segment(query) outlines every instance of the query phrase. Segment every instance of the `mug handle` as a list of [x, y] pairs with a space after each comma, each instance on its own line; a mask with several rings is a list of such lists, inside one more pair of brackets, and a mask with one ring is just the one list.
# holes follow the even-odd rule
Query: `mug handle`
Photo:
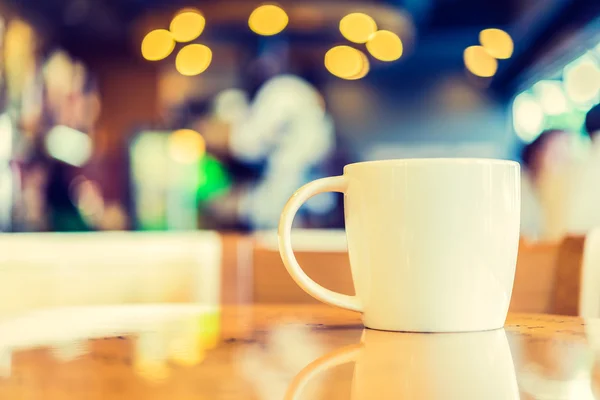
[[284, 400], [294, 400], [299, 399], [306, 385], [315, 377], [325, 371], [343, 364], [356, 361], [363, 346], [362, 344], [355, 344], [337, 350], [327, 354], [310, 363], [299, 373], [294, 377], [287, 390]]
[[328, 304], [354, 311], [362, 312], [362, 307], [357, 297], [338, 293], [325, 288], [317, 283], [307, 276], [298, 263], [293, 252], [291, 241], [291, 234], [292, 224], [295, 216], [302, 204], [317, 194], [324, 192], [336, 192], [345, 193], [348, 185], [346, 177], [342, 175], [315, 180], [305, 185], [294, 193], [285, 206], [280, 219], [278, 234], [278, 239], [280, 254], [284, 264], [288, 272], [294, 280], [303, 290], [316, 299]]

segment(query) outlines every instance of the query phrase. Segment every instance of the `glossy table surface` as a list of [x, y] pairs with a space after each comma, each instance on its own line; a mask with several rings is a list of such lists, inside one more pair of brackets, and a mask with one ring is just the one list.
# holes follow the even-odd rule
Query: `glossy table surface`
[[0, 399], [394, 399], [569, 399], [584, 400], [600, 398], [600, 369], [596, 360], [600, 357], [600, 321], [567, 317], [536, 315], [510, 315], [504, 330], [461, 334], [425, 334], [395, 333], [366, 330], [362, 327], [359, 315], [325, 306], [253, 305], [215, 307], [190, 304], [73, 307], [33, 311], [0, 322]]

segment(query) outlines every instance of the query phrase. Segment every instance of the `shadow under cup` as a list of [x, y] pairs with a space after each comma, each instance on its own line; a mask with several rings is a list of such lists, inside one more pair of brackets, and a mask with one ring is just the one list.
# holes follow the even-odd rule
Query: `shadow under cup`
[[[514, 278], [519, 238], [520, 206], [520, 167], [512, 161], [476, 159], [412, 159], [356, 163], [345, 167], [343, 176], [327, 178], [310, 183], [299, 190], [286, 206], [280, 226], [280, 249], [287, 269], [301, 287], [318, 299], [330, 304], [362, 312], [365, 326], [380, 330], [426, 332], [452, 332], [489, 330], [503, 327], [508, 310]], [[356, 296], [344, 296], [320, 287], [301, 271], [287, 246], [286, 226], [296, 206], [312, 196], [323, 191], [339, 191], [345, 194], [345, 216], [349, 255]]]

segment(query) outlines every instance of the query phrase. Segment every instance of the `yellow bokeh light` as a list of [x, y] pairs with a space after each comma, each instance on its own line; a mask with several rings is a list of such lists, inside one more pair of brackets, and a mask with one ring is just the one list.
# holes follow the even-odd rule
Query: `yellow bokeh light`
[[497, 60], [490, 55], [482, 46], [471, 46], [466, 49], [465, 50], [463, 55], [466, 68], [475, 75], [481, 77], [491, 77], [496, 73], [498, 66]]
[[377, 31], [377, 26], [375, 21], [368, 15], [361, 13], [351, 13], [342, 18], [339, 25], [340, 33], [348, 40], [355, 43], [364, 43], [368, 41], [369, 37]]
[[199, 323], [201, 327], [202, 332], [199, 337], [200, 338], [201, 346], [205, 349], [211, 349], [217, 347], [218, 343], [219, 343], [221, 330], [220, 331], [221, 324], [220, 313], [217, 312], [213, 313], [206, 313], [199, 319]]
[[182, 129], [175, 131], [169, 136], [168, 145], [169, 154], [174, 161], [183, 164], [191, 164], [197, 162], [205, 153], [205, 142], [203, 137], [196, 131], [189, 129]]
[[342, 45], [334, 47], [327, 52], [324, 59], [325, 66], [329, 72], [338, 77], [344, 79], [356, 79], [360, 75], [364, 68], [364, 61], [366, 57], [362, 52], [349, 46]]
[[512, 56], [514, 48], [514, 44], [512, 39], [508, 33], [500, 29], [485, 29], [480, 32], [479, 39], [482, 46], [490, 55], [497, 59], [507, 59]]
[[173, 362], [179, 365], [191, 367], [199, 364], [206, 358], [206, 354], [202, 349], [196, 350], [197, 349], [192, 350], [188, 348], [186, 348], [178, 351], [174, 351], [170, 358]]
[[209, 66], [212, 60], [212, 53], [211, 49], [204, 45], [198, 44], [192, 44], [186, 46], [179, 51], [176, 58], [176, 62], [175, 62], [177, 71], [183, 75], [188, 76], [192, 76], [197, 75], [205, 71]]
[[202, 348], [198, 334], [193, 334], [186, 337], [183, 335], [171, 341], [169, 345], [169, 359], [178, 365], [187, 366], [192, 366], [200, 364], [205, 359], [206, 355], [204, 348]]
[[259, 35], [268, 36], [274, 35], [282, 31], [287, 25], [289, 21], [289, 17], [283, 9], [275, 5], [262, 5], [255, 9], [250, 15], [248, 23], [251, 30]]
[[141, 47], [142, 56], [147, 60], [154, 61], [162, 60], [171, 54], [175, 46], [175, 42], [171, 33], [164, 29], [158, 29], [150, 32], [145, 36], [142, 42]]
[[188, 42], [193, 40], [200, 36], [205, 27], [205, 18], [200, 12], [193, 10], [185, 10], [177, 14], [170, 23], [170, 31], [172, 34], [175, 41], [182, 42]]
[[164, 362], [157, 360], [145, 360], [143, 361], [137, 361], [134, 365], [134, 370], [138, 375], [147, 380], [153, 382], [163, 382], [167, 380], [170, 375], [170, 371], [169, 367], [166, 362]]
[[362, 63], [361, 70], [355, 75], [347, 79], [352, 80], [357, 80], [361, 79], [367, 75], [370, 70], [370, 64], [367, 56], [361, 51], [359, 51], [360, 54], [362, 59]]
[[388, 62], [397, 60], [402, 56], [403, 50], [403, 44], [399, 37], [391, 31], [383, 30], [379, 30], [370, 36], [366, 44], [367, 49], [373, 57], [379, 60]]

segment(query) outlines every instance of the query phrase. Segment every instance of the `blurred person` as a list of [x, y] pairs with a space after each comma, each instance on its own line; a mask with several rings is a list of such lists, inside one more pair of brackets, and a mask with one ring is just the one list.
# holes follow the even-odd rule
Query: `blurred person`
[[[208, 150], [221, 154], [226, 154], [237, 161], [254, 168], [258, 176], [257, 181], [250, 184], [237, 185], [228, 198], [220, 200], [215, 206], [216, 211], [224, 215], [235, 215], [252, 229], [272, 229], [277, 227], [280, 214], [285, 204], [294, 191], [307, 182], [328, 175], [326, 164], [334, 153], [336, 139], [333, 123], [326, 111], [323, 99], [316, 88], [304, 74], [283, 73], [278, 67], [276, 58], [267, 58], [266, 67], [258, 69], [265, 79], [256, 92], [247, 108], [246, 112], [238, 113], [239, 117], [230, 121], [209, 120], [203, 122], [199, 130], [204, 135]], [[336, 199], [333, 194], [325, 194], [313, 199], [308, 203], [305, 211], [324, 215], [335, 207]], [[254, 86], [257, 81], [250, 81]]]
[[72, 177], [71, 167], [57, 160], [51, 160], [48, 165], [48, 180], [45, 189], [45, 193], [49, 223], [48, 227], [51, 231], [58, 232], [88, 231], [91, 230], [78, 209], [73, 203], [69, 194], [69, 188]]
[[590, 139], [591, 144], [588, 152], [582, 161], [573, 169], [572, 184], [572, 196], [569, 208], [568, 223], [568, 232], [574, 234], [584, 234], [593, 228], [600, 227], [600, 112], [600, 103], [589, 110], [586, 116], [584, 127]]
[[73, 203], [69, 194], [69, 188], [73, 172], [70, 166], [50, 157], [36, 145], [36, 152], [25, 163], [22, 179], [23, 213], [20, 229], [27, 231], [51, 231], [55, 232], [88, 231], [90, 228], [77, 208]]
[[[202, 178], [198, 186], [196, 196], [198, 211], [198, 225], [204, 229], [235, 230], [247, 230], [248, 226], [240, 222], [237, 213], [237, 204], [239, 188], [250, 185], [258, 179], [258, 172], [250, 166], [240, 163], [227, 152], [227, 133], [228, 119], [217, 118], [218, 112], [214, 109], [219, 107], [219, 95], [212, 104], [205, 100], [191, 100], [178, 109], [174, 109], [169, 124], [173, 129], [183, 127], [193, 129], [200, 132], [205, 141], [211, 141], [206, 149], [206, 153], [201, 159], [198, 164]], [[231, 182], [235, 182], [236, 187], [231, 188]]]
[[522, 160], [524, 168], [522, 172], [522, 193], [521, 232], [524, 237], [531, 239], [544, 239], [553, 240], [561, 238], [566, 232], [567, 207], [569, 203], [569, 181], [572, 162], [571, 143], [571, 136], [568, 132], [561, 130], [548, 130], [543, 132], [531, 143], [524, 148], [522, 154]]
[[101, 216], [97, 224], [97, 229], [105, 231], [111, 231], [126, 230], [129, 226], [129, 219], [125, 209], [120, 203], [116, 202], [110, 202], [105, 206]]
[[21, 201], [16, 208], [17, 230], [30, 231], [43, 231], [47, 230], [48, 221], [46, 219], [46, 200], [44, 193], [47, 183], [48, 178], [46, 168], [42, 163], [31, 162], [21, 169], [20, 178], [21, 176]]

